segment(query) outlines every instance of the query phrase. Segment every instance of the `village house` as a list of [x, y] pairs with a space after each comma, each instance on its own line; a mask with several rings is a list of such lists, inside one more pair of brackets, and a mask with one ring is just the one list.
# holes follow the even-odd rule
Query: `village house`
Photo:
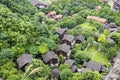
[[78, 67], [75, 65], [73, 65], [71, 69], [73, 73], [74, 72], [78, 72]]
[[47, 52], [46, 54], [42, 55], [42, 58], [45, 64], [49, 64], [50, 66], [54, 66], [54, 65], [58, 66], [59, 62], [59, 58], [57, 54], [56, 54], [52, 51]]
[[70, 67], [72, 71], [73, 72], [77, 72], [77, 68], [79, 68], [75, 65], [75, 61], [70, 59], [66, 60], [65, 59], [65, 64], [68, 64]]
[[117, 23], [112, 23], [112, 22], [108, 24], [109, 26], [109, 28], [116, 28], [119, 27], [115, 24]]
[[76, 36], [75, 38], [76, 42], [75, 40], [76, 43], [81, 43], [85, 41], [85, 37], [82, 35], [78, 35], [80, 36]]
[[86, 68], [91, 69], [89, 70], [94, 70], [99, 72], [103, 72], [107, 69], [101, 64], [93, 61], [88, 61], [90, 62], [84, 62], [83, 66]]
[[97, 10], [101, 10], [103, 8], [100, 6], [96, 6], [95, 10], [96, 9]]
[[52, 11], [48, 13], [48, 16], [52, 18], [54, 18], [56, 15], [57, 14], [56, 11]]
[[107, 23], [107, 19], [103, 18], [101, 18], [94, 16], [87, 16], [86, 20], [87, 18], [87, 20], [90, 19], [97, 21], [103, 24], [106, 24]]
[[120, 11], [120, 0], [113, 0], [114, 3], [113, 8], [114, 9], [118, 11]]
[[33, 56], [29, 54], [24, 54], [17, 59], [17, 63], [19, 68], [20, 69], [24, 70], [25, 66], [29, 63], [33, 61]]
[[115, 24], [117, 23], [108, 23], [110, 24], [106, 24], [105, 23], [104, 28], [107, 29], [112, 33], [112, 32], [116, 32], [120, 30], [120, 28]]
[[64, 38], [63, 37], [67, 32], [67, 28], [59, 28], [54, 32], [58, 34], [60, 39]]
[[38, 1], [40, 0], [29, 0], [31, 4], [33, 4], [36, 8], [41, 9], [39, 8], [44, 8], [50, 5], [50, 3], [44, 2], [45, 3]]
[[52, 72], [53, 78], [55, 78], [55, 80], [60, 80], [60, 76], [61, 70], [57, 68], [53, 69]]
[[70, 59], [66, 60], [65, 59], [65, 64], [68, 64], [72, 69], [72, 67], [75, 63], [75, 61]]
[[57, 54], [60, 55], [61, 53], [64, 57], [65, 58], [69, 58], [71, 53], [71, 51], [70, 46], [65, 43], [60, 45], [59, 45], [57, 50]]
[[58, 14], [60, 15], [55, 15], [53, 18], [56, 20], [58, 20], [62, 18], [64, 16], [62, 15]]
[[83, 74], [84, 73], [92, 70], [88, 69], [89, 68], [81, 68], [80, 70], [79, 68], [79, 72]]
[[63, 43], [67, 43], [66, 44], [71, 46], [74, 42], [75, 44], [74, 40], [74, 36], [67, 34], [65, 35], [64, 36], [62, 40]]

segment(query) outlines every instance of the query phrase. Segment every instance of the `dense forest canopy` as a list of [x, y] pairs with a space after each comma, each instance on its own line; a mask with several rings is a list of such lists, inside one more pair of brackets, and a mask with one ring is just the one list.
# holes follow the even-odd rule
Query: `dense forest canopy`
[[[105, 72], [100, 73], [96, 71], [89, 71], [82, 74], [76, 72], [72, 72], [69, 65], [64, 64], [65, 61], [63, 55], [59, 55], [60, 62], [59, 66], [55, 66], [53, 67], [48, 65], [43, 62], [41, 57], [49, 51], [54, 51], [55, 53], [59, 45], [63, 43], [59, 37], [59, 35], [55, 34], [56, 29], [60, 28], [66, 28], [68, 29], [67, 34], [69, 34], [73, 36], [84, 35], [85, 39], [85, 41], [75, 45], [73, 49], [71, 50], [71, 54], [70, 58], [74, 60], [75, 60], [75, 64], [79, 67], [77, 68], [83, 68], [82, 64], [90, 60], [101, 63], [103, 65], [108, 68], [111, 68], [113, 64], [113, 60], [112, 59], [119, 53], [120, 41], [120, 31], [118, 30], [117, 32], [111, 33], [108, 29], [104, 29], [104, 25], [96, 21], [89, 19], [91, 20], [85, 20], [88, 15], [96, 16], [102, 18], [108, 19], [108, 23], [115, 23], [118, 27], [119, 28], [120, 26], [120, 13], [111, 9], [110, 5], [106, 4], [106, 6], [103, 2], [103, 0], [59, 0], [56, 2], [52, 2], [52, 4], [51, 5], [47, 7], [42, 9], [38, 9], [34, 6], [27, 0], [0, 0], [0, 77], [4, 79], [5, 80], [51, 80], [51, 79], [55, 80], [52, 75], [52, 71], [54, 68], [58, 68], [61, 70], [60, 79], [63, 80], [101, 80], [102, 76], [108, 74], [108, 71], [103, 71]], [[33, 55], [34, 59], [32, 62], [25, 67], [25, 71], [18, 69], [18, 66], [16, 60], [24, 53]], [[54, 20], [50, 19], [49, 18], [47, 14], [52, 11], [56, 11], [57, 14], [61, 14], [63, 16], [62, 18], [58, 20]], [[96, 10], [97, 5], [98, 6], [102, 6], [101, 10]], [[109, 42], [107, 38], [111, 38], [115, 42]], [[97, 38], [95, 34], [97, 32], [101, 35]], [[94, 52], [95, 53], [97, 54], [93, 57]], [[72, 16], [75, 15], [76, 13], [76, 16]]]

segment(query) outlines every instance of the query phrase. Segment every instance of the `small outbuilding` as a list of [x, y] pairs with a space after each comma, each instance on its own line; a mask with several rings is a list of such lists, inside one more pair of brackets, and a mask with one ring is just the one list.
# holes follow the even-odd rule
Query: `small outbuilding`
[[82, 35], [77, 36], [75, 37], [76, 43], [80, 43], [85, 41], [85, 37]]
[[109, 23], [109, 27], [112, 28], [117, 28], [117, 27], [116, 23]]
[[87, 68], [82, 68], [78, 71], [83, 74], [84, 73], [92, 70], [89, 69]]
[[45, 64], [48, 64], [52, 66], [60, 64], [59, 63], [59, 59], [58, 55], [53, 52], [54, 51], [50, 51], [48, 52], [44, 55], [42, 55], [43, 60]]
[[30, 54], [24, 54], [18, 58], [17, 61], [17, 62], [19, 69], [23, 69], [24, 71], [24, 67], [29, 63], [33, 61], [33, 56]]
[[67, 59], [69, 60], [65, 60], [65, 64], [67, 64], [72, 68], [75, 63], [75, 61], [71, 59]]
[[59, 28], [54, 32], [57, 33], [59, 36], [61, 40], [63, 37], [67, 32], [67, 28]]
[[60, 76], [61, 70], [57, 68], [56, 68], [52, 70], [52, 73], [53, 77], [57, 79], [58, 80], [60, 79]]
[[91, 19], [99, 22], [103, 24], [106, 24], [107, 23], [107, 19], [104, 18], [100, 18], [96, 16], [87, 16], [87, 19]]
[[60, 14], [59, 15], [55, 15], [54, 18], [56, 20], [58, 20], [62, 18], [64, 16]]
[[65, 43], [60, 45], [59, 45], [57, 50], [57, 54], [60, 55], [61, 54], [66, 58], [70, 57], [71, 51], [70, 46]]
[[90, 62], [84, 62], [83, 66], [91, 70], [96, 70], [94, 71], [102, 72], [106, 70], [106, 69], [102, 64], [92, 61], [88, 61]]
[[73, 73], [74, 72], [77, 72], [78, 67], [75, 65], [73, 65], [71, 69]]
[[62, 40], [64, 44], [65, 43], [68, 45], [72, 45], [72, 44], [74, 40], [74, 36], [66, 34], [66, 36], [65, 34]]
[[56, 11], [52, 11], [48, 13], [48, 16], [52, 18], [54, 18], [56, 15], [57, 14]]

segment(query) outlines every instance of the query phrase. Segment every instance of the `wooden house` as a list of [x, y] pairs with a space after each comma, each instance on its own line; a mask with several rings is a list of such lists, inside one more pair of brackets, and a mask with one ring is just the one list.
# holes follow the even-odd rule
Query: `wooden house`
[[62, 42], [67, 44], [68, 45], [72, 45], [72, 44], [74, 40], [74, 36], [66, 34], [67, 35], [64, 35], [63, 39], [62, 37]]
[[106, 70], [106, 69], [102, 64], [92, 61], [88, 61], [90, 62], [84, 62], [83, 66], [91, 70], [96, 70], [94, 71], [102, 72]]
[[113, 8], [114, 9], [118, 11], [120, 11], [120, 0], [113, 0], [114, 3]]
[[60, 39], [64, 38], [63, 37], [67, 32], [67, 28], [59, 28], [54, 32], [58, 34]]
[[90, 19], [94, 20], [103, 24], [106, 24], [107, 23], [107, 19], [103, 18], [100, 18], [96, 16], [87, 16], [86, 20], [87, 18], [87, 20]]
[[57, 51], [57, 52], [58, 55], [62, 54], [65, 58], [69, 58], [71, 53], [71, 51], [70, 46], [65, 43], [60, 45], [59, 44]]
[[70, 59], [66, 60], [65, 59], [65, 64], [68, 64], [72, 69], [72, 67], [75, 63], [75, 61]]
[[75, 42], [77, 43], [81, 43], [85, 41], [85, 37], [82, 35], [77, 36], [75, 38]]
[[77, 72], [77, 68], [79, 68], [75, 65], [75, 61], [71, 59], [67, 59], [69, 60], [65, 60], [65, 64], [68, 64], [70, 67], [72, 71], [73, 72]]
[[62, 15], [58, 14], [60, 15], [55, 15], [54, 18], [56, 20], [58, 20], [62, 18], [64, 16]]
[[48, 16], [52, 18], [54, 18], [56, 15], [57, 14], [56, 11], [52, 11], [48, 13]]
[[46, 53], [47, 54], [42, 55], [43, 60], [45, 64], [48, 64], [52, 66], [60, 64], [59, 63], [59, 59], [58, 55], [53, 52], [54, 51], [50, 51]]
[[19, 68], [20, 69], [24, 70], [25, 66], [29, 63], [33, 61], [33, 56], [29, 54], [24, 54], [17, 59], [17, 63]]
[[54, 78], [57, 80], [61, 79], [60, 78], [60, 76], [61, 70], [57, 68], [56, 68], [52, 70], [53, 79]]

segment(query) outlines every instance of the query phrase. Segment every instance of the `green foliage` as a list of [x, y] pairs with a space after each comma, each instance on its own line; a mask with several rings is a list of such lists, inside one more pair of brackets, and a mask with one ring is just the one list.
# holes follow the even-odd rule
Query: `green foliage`
[[70, 29], [75, 27], [76, 25], [76, 20], [72, 18], [65, 18], [61, 19], [61, 21], [59, 22], [59, 26], [63, 28], [67, 28], [66, 27]]
[[116, 42], [119, 47], [120, 45], [119, 46], [120, 43], [120, 33], [115, 33], [111, 35], [111, 38]]
[[60, 62], [62, 64], [65, 62], [64, 57], [61, 53], [59, 56]]
[[[17, 69], [16, 70], [16, 65], [12, 60], [6, 59], [1, 59], [0, 62], [2, 63], [4, 64], [0, 65], [0, 76], [5, 79], [8, 80], [14, 80], [18, 79], [19, 80], [21, 78], [19, 74], [18, 76], [19, 73]], [[3, 62], [4, 62], [5, 63], [3, 63]]]
[[90, 71], [89, 72], [85, 72], [83, 75], [83, 80], [101, 80], [102, 78], [101, 76], [98, 72], [94, 71], [96, 72]]
[[60, 77], [60, 79], [63, 80], [72, 80], [73, 73], [72, 72], [70, 69], [65, 69], [61, 72]]
[[74, 56], [74, 58], [79, 65], [80, 62], [80, 64], [84, 62], [84, 61], [88, 61], [90, 58], [89, 59], [89, 54], [85, 51], [78, 50]]
[[[48, 78], [51, 73], [51, 70], [48, 65], [45, 65], [42, 61], [38, 59], [34, 59], [32, 63], [31, 62], [32, 65], [29, 70], [31, 72], [35, 69], [41, 67], [41, 70], [34, 73], [30, 76], [31, 78], [38, 77], [36, 78], [44, 77]], [[29, 66], [29, 65], [25, 68], [27, 69]]]
[[106, 39], [105, 35], [101, 34], [103, 35], [100, 35], [99, 39], [98, 37], [98, 42], [104, 42]]
[[48, 45], [45, 43], [44, 43], [39, 46], [38, 47], [38, 52], [43, 55], [44, 54], [47, 52], [48, 52], [49, 48], [48, 50]]
[[73, 80], [84, 80], [82, 78], [82, 74], [78, 73], [74, 73], [72, 79]]
[[70, 69], [70, 66], [67, 64], [60, 64], [59, 69], [62, 70], [66, 69]]
[[9, 58], [11, 59], [15, 57], [15, 54], [11, 49], [7, 48], [6, 49], [2, 49], [0, 53], [0, 59]]

